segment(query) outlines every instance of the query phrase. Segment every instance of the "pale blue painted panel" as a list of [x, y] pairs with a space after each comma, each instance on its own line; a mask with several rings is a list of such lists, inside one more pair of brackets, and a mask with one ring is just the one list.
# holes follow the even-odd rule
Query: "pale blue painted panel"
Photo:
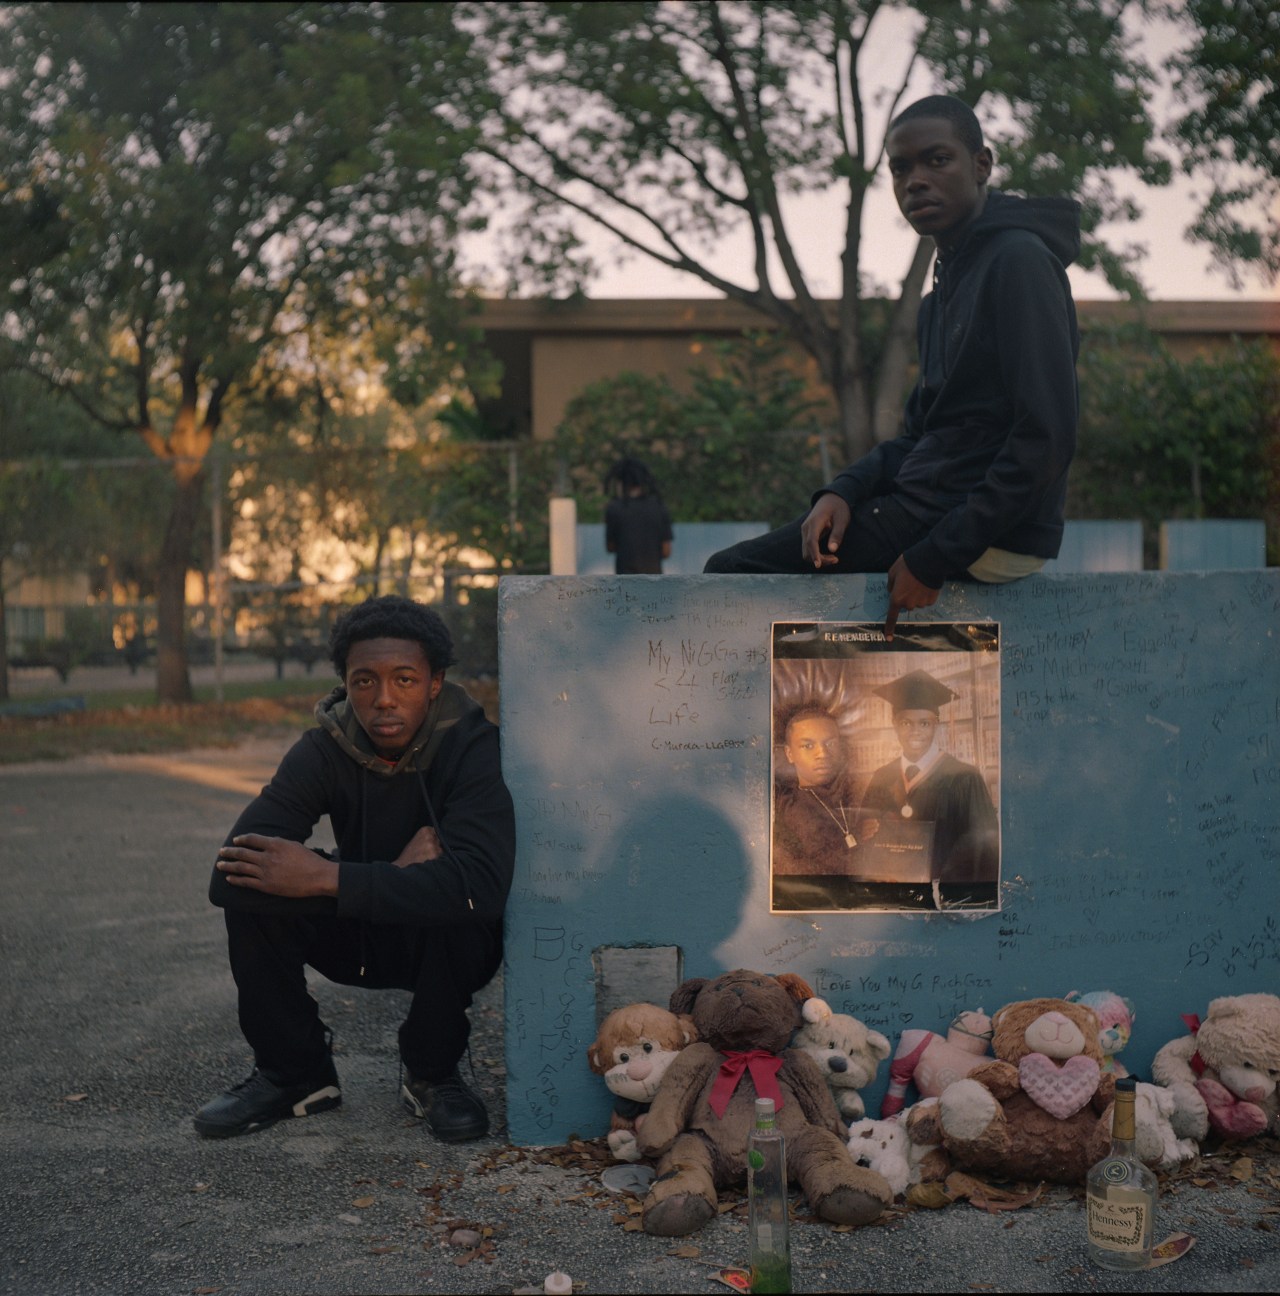
[[[957, 1010], [1076, 990], [1113, 989], [1136, 1001], [1137, 1025], [1122, 1060], [1141, 1075], [1158, 1047], [1183, 1031], [1181, 1012], [1203, 1012], [1212, 996], [1275, 988], [1280, 978], [1280, 674], [1277, 670], [1280, 573], [1041, 575], [1009, 586], [947, 585], [935, 607], [909, 620], [998, 622], [1002, 630], [1002, 913], [991, 915], [771, 915], [768, 910], [769, 638], [773, 620], [879, 621], [886, 609], [884, 577], [507, 577], [500, 588], [504, 770], [515, 798], [520, 848], [506, 931], [508, 1126], [516, 1143], [550, 1143], [607, 1129], [609, 1097], [583, 1057], [595, 1031], [592, 949], [603, 946], [680, 945], [687, 977], [736, 966], [803, 973], [832, 1004], [892, 1036], [907, 1025], [943, 1030]], [[867, 1102], [875, 1111], [887, 1079], [884, 1069]]]
[[1061, 548], [1057, 558], [1046, 563], [1043, 570], [1046, 574], [1143, 571], [1143, 546], [1142, 523], [1137, 520], [1069, 520], [1065, 524]]
[[1266, 542], [1265, 525], [1262, 520], [1236, 519], [1200, 519], [1196, 520], [1172, 520], [1161, 523], [1160, 538], [1161, 568], [1171, 571], [1208, 571], [1253, 569], [1266, 567]]
[[[664, 575], [696, 575], [701, 573], [707, 559], [714, 553], [740, 541], [760, 535], [768, 530], [767, 524], [752, 522], [673, 523], [673, 540], [671, 557], [664, 563]], [[604, 523], [585, 524], [579, 523], [576, 530], [578, 575], [614, 574], [614, 557], [605, 550]]]

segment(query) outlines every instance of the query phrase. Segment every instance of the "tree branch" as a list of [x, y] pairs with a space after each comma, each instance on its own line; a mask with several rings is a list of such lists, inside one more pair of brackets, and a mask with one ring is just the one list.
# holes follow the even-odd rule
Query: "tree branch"
[[[804, 277], [787, 232], [774, 179], [774, 163], [768, 149], [762, 109], [757, 96], [755, 112], [741, 83], [717, 3], [712, 6], [711, 22], [716, 44], [712, 55], [725, 71], [746, 134], [744, 176], [749, 194], [759, 191], [773, 234], [773, 243], [798, 306], [798, 316], [804, 320], [809, 348], [826, 373], [831, 367], [832, 332]], [[768, 275], [768, 252], [767, 239], [760, 216], [753, 210], [753, 230], [756, 240], [756, 268], [760, 291], [773, 301], [774, 297]]]
[[51, 391], [67, 397], [94, 421], [107, 430], [115, 432], [132, 431], [138, 426], [133, 419], [109, 417], [72, 384], [63, 382], [41, 368], [24, 360], [11, 360], [0, 367], [27, 373], [42, 383]]

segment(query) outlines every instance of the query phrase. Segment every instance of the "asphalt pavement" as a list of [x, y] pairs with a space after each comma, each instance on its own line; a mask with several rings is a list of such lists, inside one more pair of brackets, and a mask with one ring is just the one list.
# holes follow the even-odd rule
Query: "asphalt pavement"
[[[515, 1148], [505, 1140], [501, 981], [484, 992], [473, 1013], [472, 1067], [495, 1121], [490, 1137], [458, 1148], [440, 1145], [399, 1106], [396, 1031], [407, 997], [395, 992], [361, 992], [315, 980], [314, 991], [335, 1037], [345, 1102], [335, 1111], [225, 1142], [199, 1139], [189, 1117], [203, 1101], [248, 1073], [251, 1062], [238, 1029], [220, 916], [204, 898], [213, 852], [242, 805], [266, 780], [287, 739], [237, 749], [158, 757], [107, 757], [0, 769], [0, 960], [5, 1082], [0, 1092], [0, 1292], [17, 1296], [71, 1293], [188, 1294], [493, 1292], [540, 1290], [548, 1273], [563, 1270], [582, 1293], [715, 1293], [717, 1269], [746, 1263], [746, 1229], [740, 1197], [728, 1193], [723, 1214], [690, 1240], [651, 1239], [637, 1228], [638, 1202], [604, 1188], [601, 1130], [584, 1130], [585, 1144], [552, 1149]], [[1132, 1292], [1280, 1290], [1280, 1153], [1259, 1144], [1214, 1157], [1163, 1185], [1159, 1234], [1188, 1231], [1196, 1245], [1176, 1263], [1127, 1277], [1098, 1270], [1085, 1257], [1082, 1200], [1069, 1189], [1050, 1189], [1032, 1206], [992, 1213], [961, 1202], [936, 1211], [896, 1209], [874, 1227], [843, 1233], [808, 1218], [801, 1199], [794, 1199], [793, 1256], [796, 1291], [993, 1291]]]

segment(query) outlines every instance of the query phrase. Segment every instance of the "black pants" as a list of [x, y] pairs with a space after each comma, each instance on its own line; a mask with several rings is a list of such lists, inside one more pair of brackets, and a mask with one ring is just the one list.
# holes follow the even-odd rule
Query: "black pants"
[[493, 979], [502, 959], [501, 927], [434, 928], [369, 924], [336, 917], [253, 913], [225, 910], [231, 969], [237, 986], [240, 1028], [253, 1050], [257, 1066], [283, 1083], [307, 1078], [325, 1055], [325, 1030], [317, 1004], [307, 990], [304, 967], [309, 965], [335, 983], [374, 989], [398, 988], [413, 991], [412, 1004], [399, 1032], [400, 1057], [415, 1077], [435, 1082], [450, 1074], [465, 1050], [471, 1027], [467, 1015], [473, 994]]
[[893, 496], [878, 496], [855, 508], [837, 553], [837, 564], [817, 569], [802, 552], [801, 527], [807, 513], [776, 530], [738, 543], [712, 555], [704, 564], [704, 573], [758, 574], [869, 573], [885, 572], [905, 549], [928, 534], [932, 524], [910, 516]]

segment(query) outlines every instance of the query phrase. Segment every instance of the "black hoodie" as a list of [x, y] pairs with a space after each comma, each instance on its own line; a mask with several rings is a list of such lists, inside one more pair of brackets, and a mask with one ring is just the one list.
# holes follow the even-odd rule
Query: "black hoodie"
[[[335, 834], [339, 864], [338, 896], [290, 899], [232, 886], [215, 867], [209, 897], [216, 906], [257, 911], [328, 913], [374, 923], [425, 926], [451, 926], [479, 922], [500, 924], [514, 869], [515, 833], [513, 803], [501, 775], [498, 731], [461, 687], [446, 681], [414, 741], [394, 766], [376, 756], [341, 686], [315, 707], [319, 727], [306, 732], [284, 757], [270, 783], [241, 814], [227, 840], [250, 832], [306, 843], [319, 819], [328, 814]], [[425, 826], [435, 827], [446, 852], [442, 858], [401, 868], [392, 863], [415, 832]]]
[[894, 494], [929, 532], [903, 554], [913, 576], [934, 589], [963, 572], [990, 546], [1047, 559], [1056, 557], [1061, 541], [1068, 466], [1075, 451], [1078, 399], [1075, 366], [1079, 343], [1075, 310], [1065, 270], [1080, 252], [1078, 205], [1071, 199], [1024, 199], [993, 190], [961, 243], [936, 264], [934, 291], [922, 300], [917, 323], [921, 374], [906, 404], [902, 434], [876, 447], [819, 492], [835, 492], [853, 508], [875, 495]]

